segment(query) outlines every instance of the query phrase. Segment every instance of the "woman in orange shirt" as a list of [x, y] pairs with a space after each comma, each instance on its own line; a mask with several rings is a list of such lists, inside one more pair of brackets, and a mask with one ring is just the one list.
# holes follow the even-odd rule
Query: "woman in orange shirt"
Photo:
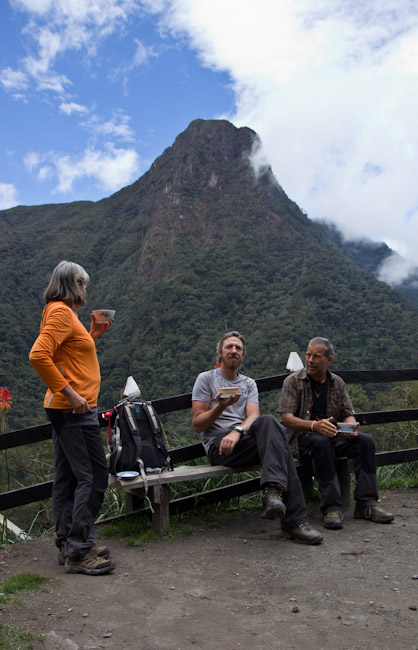
[[98, 323], [92, 314], [90, 332], [81, 324], [75, 310], [85, 304], [86, 292], [89, 276], [81, 266], [72, 262], [61, 261], [54, 270], [44, 296], [46, 305], [43, 311], [39, 335], [32, 348], [29, 357], [31, 364], [47, 386], [44, 405], [53, 430], [54, 460], [55, 468], [52, 499], [52, 509], [56, 530], [56, 543], [60, 551], [59, 558], [67, 573], [103, 574], [113, 570], [116, 565], [109, 558], [109, 549], [97, 546], [94, 522], [101, 506], [108, 479], [108, 469], [98, 421], [97, 402], [100, 386], [100, 371], [96, 350], [95, 342], [113, 323]]

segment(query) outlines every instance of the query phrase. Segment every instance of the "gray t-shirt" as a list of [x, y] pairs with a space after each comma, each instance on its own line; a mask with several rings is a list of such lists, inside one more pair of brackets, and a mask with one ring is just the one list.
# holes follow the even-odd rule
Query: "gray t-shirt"
[[226, 408], [210, 428], [200, 433], [201, 440], [206, 452], [214, 440], [219, 440], [229, 433], [235, 425], [240, 423], [246, 419], [246, 404], [253, 402], [258, 403], [258, 391], [256, 383], [252, 378], [239, 374], [237, 378], [232, 380], [225, 377], [222, 373], [220, 367], [215, 369], [201, 373], [197, 378], [192, 391], [192, 401], [199, 401], [208, 402], [210, 410], [216, 403], [216, 395], [221, 387], [238, 386], [240, 390], [241, 397], [236, 403]]

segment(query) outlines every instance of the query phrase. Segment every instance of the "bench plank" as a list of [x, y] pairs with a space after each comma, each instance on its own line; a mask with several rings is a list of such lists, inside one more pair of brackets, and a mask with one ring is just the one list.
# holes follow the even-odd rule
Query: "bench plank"
[[[204, 479], [243, 472], [250, 471], [256, 471], [260, 467], [244, 468], [240, 469], [223, 466], [204, 465], [190, 466], [185, 465], [183, 466], [177, 466], [171, 471], [164, 471], [160, 473], [146, 475], [148, 487], [186, 481]], [[115, 476], [109, 475], [109, 487], [114, 487], [125, 491], [130, 492], [139, 488], [144, 489], [145, 485], [141, 475], [132, 479], [119, 479]]]

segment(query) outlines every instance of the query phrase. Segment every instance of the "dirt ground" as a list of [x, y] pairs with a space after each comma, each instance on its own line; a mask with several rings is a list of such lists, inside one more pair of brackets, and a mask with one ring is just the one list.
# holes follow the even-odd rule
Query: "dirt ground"
[[21, 607], [10, 605], [0, 611], [3, 624], [23, 625], [33, 633], [42, 634], [44, 641], [35, 647], [47, 649], [92, 650], [96, 648], [138, 650], [187, 650], [195, 647], [210, 650], [358, 650], [418, 650], [418, 488], [408, 492], [392, 491], [382, 494], [382, 501], [396, 516], [395, 522], [387, 526], [352, 519], [352, 509], [346, 511], [344, 530], [330, 531], [323, 529], [318, 514], [311, 519], [313, 525], [325, 533], [323, 545], [313, 547], [279, 539], [277, 523], [262, 521], [259, 510], [202, 518], [201, 526], [193, 536], [149, 542], [135, 547], [102, 538], [110, 547], [117, 566], [112, 574], [105, 576], [66, 575], [57, 562], [57, 553], [51, 537], [20, 543], [5, 552], [0, 564], [0, 580], [29, 570], [51, 578], [45, 590], [25, 595]]

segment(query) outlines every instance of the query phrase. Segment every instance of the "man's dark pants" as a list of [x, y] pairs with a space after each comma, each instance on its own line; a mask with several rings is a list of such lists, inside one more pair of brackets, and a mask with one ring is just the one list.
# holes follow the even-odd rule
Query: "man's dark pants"
[[272, 416], [266, 415], [258, 418], [252, 425], [246, 434], [241, 436], [232, 453], [228, 455], [219, 455], [219, 443], [213, 443], [208, 451], [208, 457], [213, 465], [224, 465], [230, 467], [244, 468], [257, 465], [261, 465], [261, 472], [260, 483], [262, 487], [268, 483], [280, 483], [285, 490], [284, 501], [286, 508], [286, 516], [281, 520], [282, 528], [289, 528], [308, 521], [304, 497], [292, 454], [286, 438], [286, 429]]
[[376, 473], [375, 448], [373, 440], [368, 434], [358, 433], [358, 436], [352, 439], [346, 439], [339, 435], [332, 438], [313, 432], [305, 432], [298, 436], [299, 447], [301, 460], [312, 460], [314, 471], [322, 497], [320, 507], [323, 514], [333, 510], [341, 508], [342, 504], [340, 486], [335, 470], [334, 458], [340, 456], [346, 456], [353, 459], [353, 467], [356, 478], [356, 486], [354, 494], [354, 498], [358, 506], [376, 505], [378, 499]]
[[55, 469], [52, 498], [52, 512], [56, 528], [56, 543], [59, 548], [65, 541], [65, 554], [74, 559], [81, 559], [91, 547], [96, 544], [95, 520], [102, 504], [108, 481], [108, 469], [99, 426], [84, 425], [74, 426], [74, 418], [67, 424], [61, 410], [47, 409], [48, 416], [53, 426], [53, 437]]

